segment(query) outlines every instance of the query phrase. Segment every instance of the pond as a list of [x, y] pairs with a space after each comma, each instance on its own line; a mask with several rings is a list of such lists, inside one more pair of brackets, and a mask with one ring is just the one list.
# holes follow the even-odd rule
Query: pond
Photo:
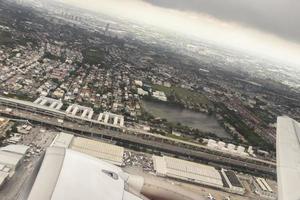
[[226, 132], [223, 127], [219, 124], [217, 120], [214, 116], [210, 116], [206, 114], [192, 111], [187, 109], [181, 108], [174, 105], [170, 105], [163, 103], [157, 102], [155, 101], [143, 100], [142, 103], [143, 108], [149, 113], [156, 117], [161, 117], [159, 118], [165, 119], [171, 122], [175, 122], [175, 123], [179, 122], [184, 125], [193, 128], [199, 129], [200, 131], [213, 133], [214, 134], [222, 138], [231, 138], [230, 134], [226, 133]]

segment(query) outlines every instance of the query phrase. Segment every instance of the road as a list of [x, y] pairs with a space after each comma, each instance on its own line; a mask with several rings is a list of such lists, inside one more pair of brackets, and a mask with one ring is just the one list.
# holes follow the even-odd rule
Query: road
[[[219, 165], [233, 168], [240, 171], [265, 174], [275, 178], [276, 172], [276, 167], [275, 163], [248, 157], [243, 157], [235, 156], [216, 151], [212, 151], [200, 145], [195, 145], [197, 144], [190, 145], [190, 142], [186, 142], [172, 139], [141, 131], [135, 131], [135, 129], [115, 127], [113, 126], [103, 126], [103, 124], [94, 123], [91, 121], [90, 123], [84, 122], [78, 123], [78, 119], [69, 118], [68, 116], [63, 116], [61, 112], [57, 113], [59, 116], [52, 116], [56, 114], [48, 111], [43, 112], [39, 109], [37, 113], [36, 108], [31, 108], [20, 104], [14, 105], [8, 104], [0, 101], [0, 103], [5, 106], [0, 107], [0, 113], [7, 116], [29, 120], [33, 122], [39, 123], [56, 127], [66, 130], [82, 134], [100, 137], [111, 138], [124, 144], [132, 144], [140, 147], [142, 146], [150, 149], [154, 149], [163, 152], [169, 153], [191, 159], [204, 161], [219, 167]], [[8, 106], [14, 109], [11, 111], [7, 111], [4, 109]], [[64, 119], [63, 123], [58, 122], [57, 118]]]

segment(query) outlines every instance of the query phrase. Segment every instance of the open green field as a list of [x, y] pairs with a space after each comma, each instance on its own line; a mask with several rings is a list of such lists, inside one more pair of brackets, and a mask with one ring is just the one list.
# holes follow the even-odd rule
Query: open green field
[[0, 31], [0, 45], [6, 45], [11, 43], [12, 42], [11, 35], [9, 32], [5, 31]]
[[87, 49], [82, 51], [82, 52], [84, 59], [83, 58], [83, 63], [88, 63], [92, 65], [95, 65], [101, 63], [101, 61], [103, 61], [105, 54], [105, 53], [102, 49], [96, 48], [91, 48]]
[[172, 96], [175, 96], [176, 98], [192, 104], [199, 104], [206, 105], [210, 104], [209, 100], [203, 94], [193, 91], [183, 88], [173, 86], [169, 88], [161, 85], [154, 85], [152, 86], [154, 90], [164, 91], [168, 98]]

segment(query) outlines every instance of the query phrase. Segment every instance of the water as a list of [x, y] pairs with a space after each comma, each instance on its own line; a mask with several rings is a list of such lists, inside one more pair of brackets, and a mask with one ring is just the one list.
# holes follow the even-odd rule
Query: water
[[225, 131], [223, 127], [221, 127], [217, 120], [214, 116], [209, 116], [205, 114], [192, 111], [187, 109], [183, 109], [176, 106], [163, 104], [163, 103], [156, 102], [143, 100], [142, 103], [143, 108], [148, 112], [154, 116], [166, 119], [171, 122], [175, 122], [175, 123], [179, 122], [184, 125], [192, 128], [196, 128], [204, 132], [209, 132], [223, 138], [231, 138], [231, 136], [227, 133]]

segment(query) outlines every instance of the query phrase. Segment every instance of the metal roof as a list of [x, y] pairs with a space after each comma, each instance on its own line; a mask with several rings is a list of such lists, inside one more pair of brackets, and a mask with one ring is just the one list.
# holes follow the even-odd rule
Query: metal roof
[[7, 145], [7, 146], [0, 148], [1, 151], [3, 151], [15, 153], [25, 155], [29, 148], [29, 146], [23, 145]]
[[99, 158], [116, 165], [121, 166], [123, 162], [123, 159], [124, 149], [125, 148], [114, 145], [94, 140], [92, 140], [80, 137], [75, 137], [72, 142], [70, 146], [71, 149]]
[[161, 157], [157, 156], [153, 156], [155, 169], [159, 174], [163, 174], [170, 177], [182, 179], [207, 185], [217, 187], [223, 187], [222, 179], [220, 173], [214, 168], [213, 167], [188, 161], [174, 158], [166, 156]]
[[294, 120], [288, 117], [278, 117], [277, 122], [277, 170], [278, 192], [278, 200], [296, 200], [300, 199], [300, 164], [300, 124]]
[[18, 154], [4, 151], [0, 151], [0, 163], [3, 164], [4, 164], [15, 167], [19, 163], [23, 156], [19, 154]]

